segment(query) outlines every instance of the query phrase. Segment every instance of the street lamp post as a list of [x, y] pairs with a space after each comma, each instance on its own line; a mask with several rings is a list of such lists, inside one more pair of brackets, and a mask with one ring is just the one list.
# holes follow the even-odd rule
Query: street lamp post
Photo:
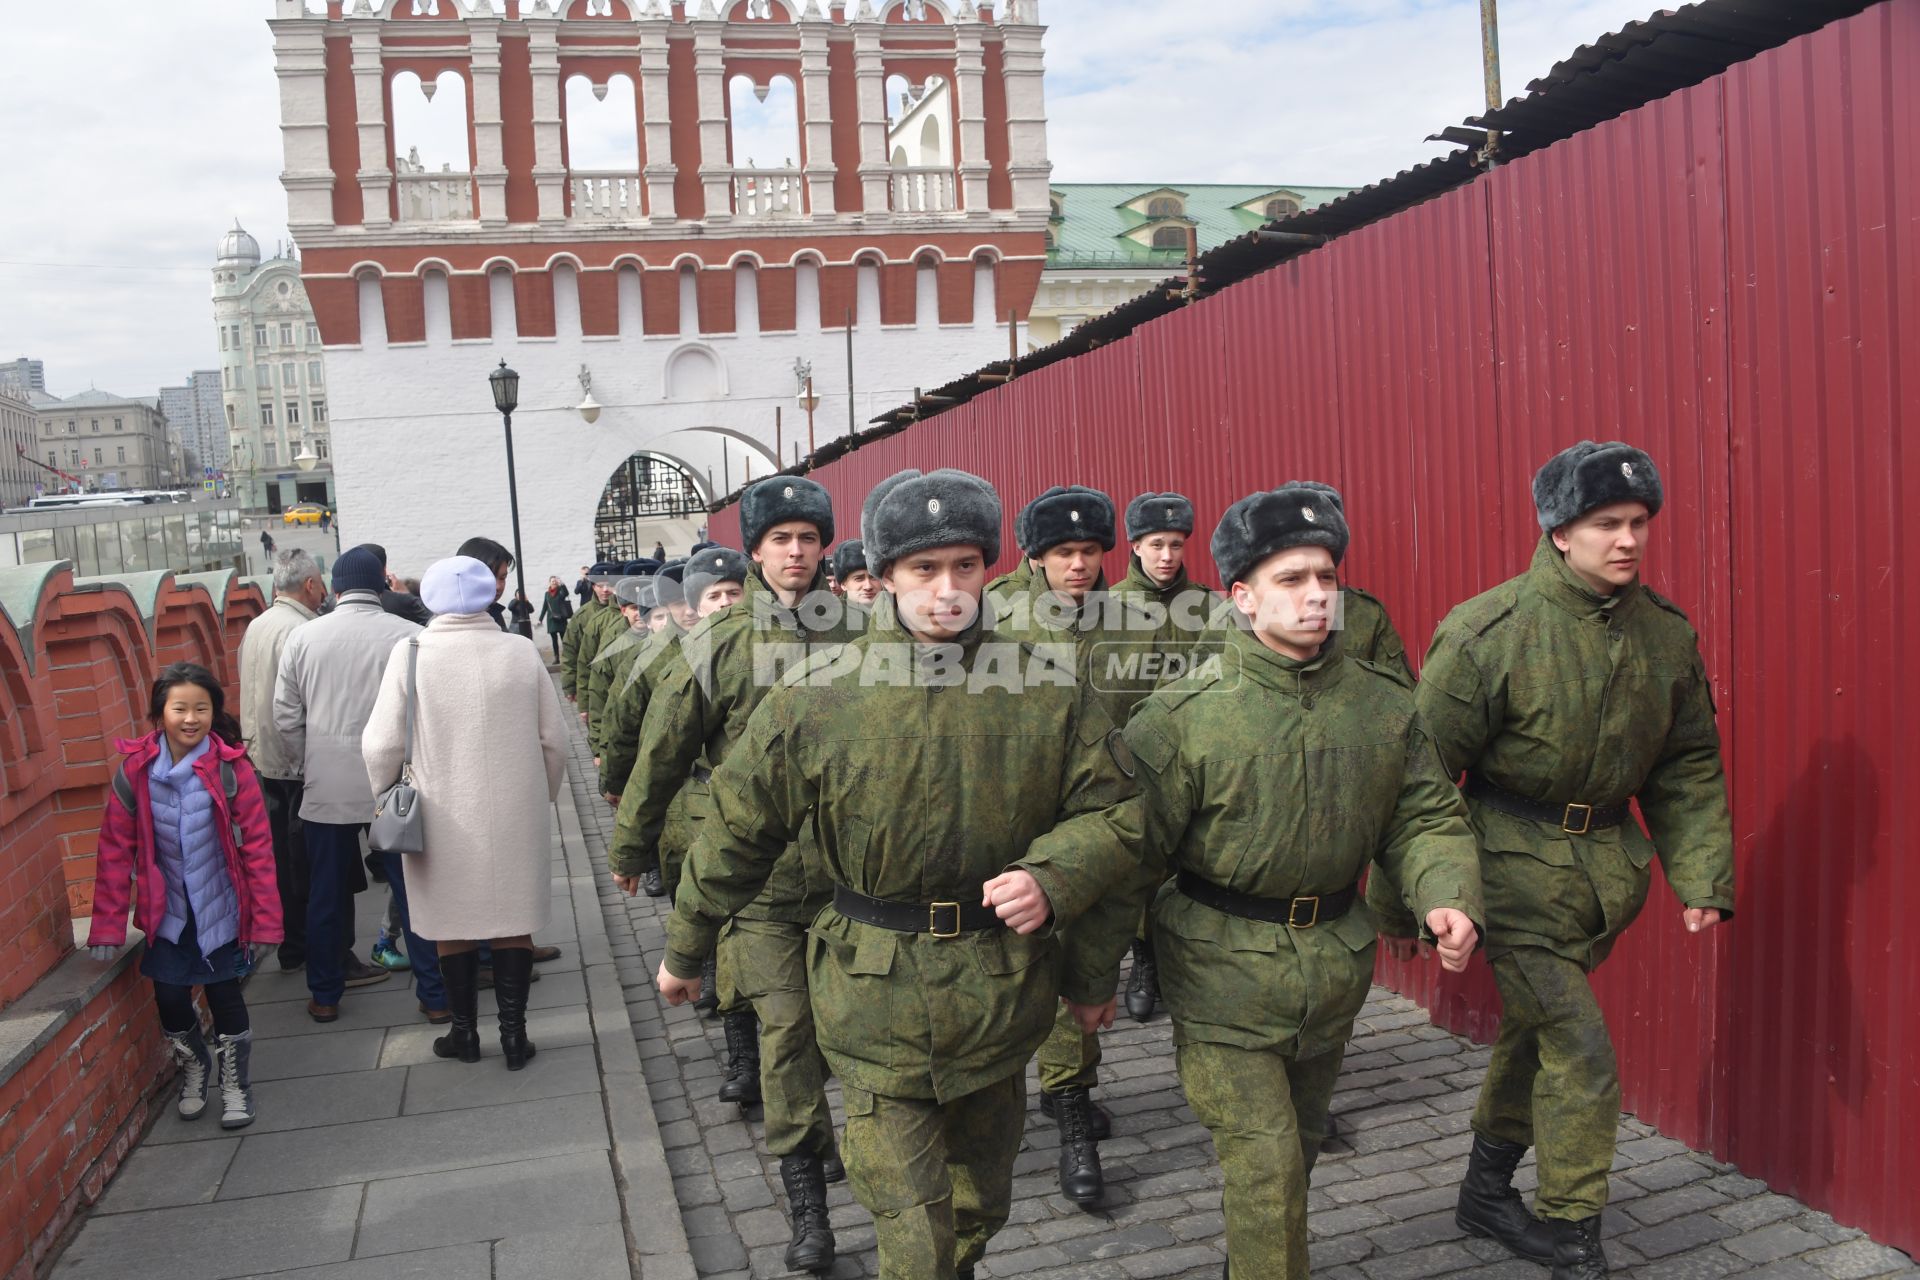
[[[517, 485], [511, 427], [511, 415], [516, 407], [519, 376], [502, 358], [497, 369], [491, 372], [488, 378], [495, 404], [503, 418], [516, 576], [520, 597], [525, 598], [526, 587], [517, 498]], [[531, 624], [523, 619], [515, 619], [514, 630], [531, 639]]]

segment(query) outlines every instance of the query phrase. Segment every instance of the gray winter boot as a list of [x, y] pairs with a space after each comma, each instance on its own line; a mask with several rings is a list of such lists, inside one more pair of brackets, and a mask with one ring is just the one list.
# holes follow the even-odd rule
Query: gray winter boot
[[250, 1125], [256, 1117], [250, 1085], [250, 1056], [253, 1037], [250, 1029], [233, 1036], [221, 1035], [216, 1037], [219, 1072], [219, 1082], [223, 1107], [222, 1129], [238, 1129]]
[[198, 1119], [206, 1109], [209, 1082], [214, 1073], [213, 1058], [198, 1025], [187, 1031], [166, 1033], [170, 1054], [181, 1069], [180, 1081], [181, 1087], [176, 1111], [182, 1120]]

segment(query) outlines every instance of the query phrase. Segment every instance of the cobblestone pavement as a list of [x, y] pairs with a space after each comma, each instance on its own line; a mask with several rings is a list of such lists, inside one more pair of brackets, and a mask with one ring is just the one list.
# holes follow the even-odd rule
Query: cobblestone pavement
[[[1544, 1280], [1548, 1271], [1456, 1230], [1452, 1210], [1469, 1143], [1468, 1124], [1489, 1051], [1434, 1027], [1414, 1003], [1376, 987], [1358, 1020], [1334, 1107], [1345, 1137], [1318, 1162], [1308, 1203], [1315, 1280], [1408, 1280], [1445, 1275]], [[1031, 1070], [1026, 1137], [1016, 1167], [1013, 1216], [981, 1264], [979, 1275], [1044, 1280], [1141, 1280], [1166, 1276], [1218, 1277], [1224, 1256], [1220, 1177], [1207, 1133], [1184, 1103], [1174, 1068], [1165, 1012], [1144, 1026], [1124, 1019], [1107, 1035], [1099, 1096], [1114, 1116], [1114, 1136], [1100, 1147], [1108, 1189], [1098, 1212], [1081, 1211], [1058, 1195], [1056, 1127], [1039, 1115]], [[695, 1265], [702, 1277], [781, 1277], [786, 1238], [777, 1165], [759, 1147], [759, 1115], [715, 1100], [724, 1052], [720, 1022], [660, 1003], [651, 983], [663, 946], [665, 900], [623, 897], [604, 880], [604, 852], [613, 810], [596, 794], [584, 740], [576, 739], [573, 777], [587, 844], [599, 859], [609, 933]], [[1605, 1239], [1615, 1274], [1647, 1280], [1697, 1280], [1734, 1275], [1775, 1280], [1835, 1280], [1920, 1274], [1910, 1259], [1623, 1115]], [[871, 1221], [842, 1184], [829, 1190], [840, 1255], [833, 1277], [870, 1276], [878, 1272]], [[1530, 1192], [1535, 1172], [1530, 1155], [1515, 1182]], [[829, 1086], [837, 1125], [844, 1121], [837, 1086]]]

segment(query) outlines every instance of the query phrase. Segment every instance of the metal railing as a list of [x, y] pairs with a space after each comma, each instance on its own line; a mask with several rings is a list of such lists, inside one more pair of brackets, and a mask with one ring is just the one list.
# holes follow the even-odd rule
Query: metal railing
[[636, 173], [616, 171], [574, 171], [570, 175], [572, 190], [572, 216], [575, 220], [601, 222], [636, 222], [644, 220], [641, 177]]
[[895, 166], [890, 173], [891, 210], [902, 213], [933, 213], [950, 212], [957, 208], [956, 180], [953, 169], [942, 167], [911, 167]]
[[435, 173], [397, 172], [394, 179], [397, 198], [397, 220], [404, 223], [430, 223], [474, 220], [472, 174], [463, 172], [442, 171]]
[[732, 179], [734, 213], [737, 218], [770, 220], [801, 217], [804, 211], [804, 180], [801, 169], [735, 169]]

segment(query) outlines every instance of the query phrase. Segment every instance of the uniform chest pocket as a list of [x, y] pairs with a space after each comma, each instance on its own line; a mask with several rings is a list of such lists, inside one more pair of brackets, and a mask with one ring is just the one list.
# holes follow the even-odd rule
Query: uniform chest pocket
[[980, 936], [969, 948], [976, 962], [987, 975], [999, 977], [1020, 973], [1053, 954], [1055, 945], [1048, 940], [1033, 936], [1016, 934], [1009, 930], [998, 930]]

